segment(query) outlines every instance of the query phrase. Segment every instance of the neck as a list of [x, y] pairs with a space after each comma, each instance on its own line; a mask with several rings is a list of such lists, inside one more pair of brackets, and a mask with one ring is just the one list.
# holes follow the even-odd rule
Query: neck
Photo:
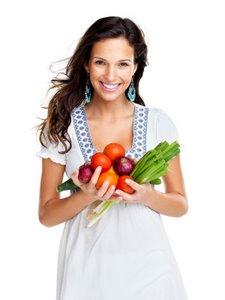
[[134, 105], [129, 101], [126, 99], [110, 101], [104, 101], [92, 99], [90, 104], [86, 105], [85, 107], [86, 111], [89, 116], [89, 118], [97, 118], [106, 119], [119, 118], [128, 114], [132, 113], [134, 109]]

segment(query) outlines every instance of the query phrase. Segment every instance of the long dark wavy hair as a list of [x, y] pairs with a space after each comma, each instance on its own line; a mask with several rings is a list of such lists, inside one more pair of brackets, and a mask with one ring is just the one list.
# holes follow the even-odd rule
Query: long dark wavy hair
[[97, 42], [103, 39], [120, 37], [122, 36], [126, 38], [131, 46], [134, 48], [134, 61], [138, 66], [133, 78], [136, 91], [136, 95], [135, 102], [144, 106], [145, 104], [139, 93], [139, 82], [143, 75], [144, 69], [147, 64], [147, 47], [144, 39], [144, 35], [142, 31], [131, 19], [111, 16], [99, 19], [91, 25], [80, 40], [73, 55], [69, 60], [63, 77], [57, 76], [51, 80], [52, 86], [49, 88], [56, 91], [50, 100], [48, 107], [48, 111], [47, 118], [40, 124], [38, 128], [40, 132], [39, 139], [42, 145], [45, 146], [45, 135], [49, 140], [50, 142], [57, 145], [60, 141], [63, 145], [65, 150], [60, 153], [67, 153], [71, 148], [71, 140], [67, 131], [71, 121], [71, 111], [76, 107], [80, 106], [84, 101], [85, 86], [87, 81], [87, 73], [84, 66], [88, 63], [93, 45]]

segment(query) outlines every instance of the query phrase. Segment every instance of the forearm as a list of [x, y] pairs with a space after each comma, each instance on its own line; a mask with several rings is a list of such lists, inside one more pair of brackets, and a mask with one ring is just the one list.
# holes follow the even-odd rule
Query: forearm
[[153, 190], [150, 195], [145, 201], [145, 205], [149, 207], [153, 210], [157, 212], [168, 216], [179, 217], [187, 213], [188, 207], [187, 201], [186, 197], [181, 194], [173, 192], [169, 193], [165, 193], [155, 190]]
[[46, 226], [49, 227], [62, 223], [72, 218], [76, 215], [78, 214], [89, 205], [91, 204], [90, 199], [81, 191], [79, 191], [68, 197], [62, 199], [56, 198], [48, 200], [45, 204], [45, 205], [39, 207], [39, 218], [41, 223]]

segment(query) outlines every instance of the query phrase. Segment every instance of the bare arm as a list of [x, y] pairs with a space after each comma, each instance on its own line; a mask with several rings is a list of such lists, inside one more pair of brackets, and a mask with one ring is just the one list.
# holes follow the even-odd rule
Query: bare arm
[[76, 184], [76, 185], [80, 186], [80, 190], [72, 195], [68, 197], [61, 199], [60, 194], [56, 191], [56, 187], [62, 182], [63, 176], [65, 170], [65, 166], [55, 163], [49, 159], [42, 159], [42, 171], [40, 189], [39, 214], [39, 219], [42, 224], [49, 227], [59, 224], [68, 220], [72, 218], [79, 213], [85, 208], [92, 203], [99, 199], [107, 200], [111, 197], [115, 189], [112, 185], [109, 189], [107, 182], [103, 183], [102, 187], [98, 190], [94, 187], [97, 181], [101, 171], [101, 169], [96, 169], [92, 177], [90, 182], [87, 184], [80, 184], [78, 177], [78, 171], [73, 174], [72, 177]]
[[67, 197], [63, 199], [60, 199], [60, 194], [56, 192], [56, 186], [62, 182], [65, 166], [58, 164], [54, 162], [49, 159], [42, 159], [42, 172], [40, 188], [39, 214], [40, 221], [43, 225], [50, 226], [56, 225], [70, 219], [77, 214], [86, 207], [89, 203], [86, 198], [82, 191], [78, 192], [71, 196]]
[[165, 186], [165, 192], [161, 192], [153, 189], [150, 184], [146, 184], [140, 185], [132, 181], [128, 184], [136, 190], [135, 194], [129, 195], [120, 191], [116, 192], [123, 197], [125, 201], [130, 202], [134, 202], [134, 201], [142, 203], [147, 206], [156, 211], [165, 215], [177, 217], [184, 215], [187, 212], [188, 208], [187, 200], [184, 183], [182, 172], [180, 164], [180, 160], [179, 156], [178, 156], [171, 160], [168, 171], [167, 175], [163, 178]]
[[186, 194], [183, 177], [181, 168], [180, 164], [180, 160], [179, 156], [172, 159], [170, 163], [169, 168], [167, 175], [163, 178], [165, 187], [165, 193], [160, 192], [155, 190], [155, 197], [149, 198], [148, 206], [157, 211], [165, 215], [177, 217], [181, 216], [187, 213], [188, 209], [187, 197]]

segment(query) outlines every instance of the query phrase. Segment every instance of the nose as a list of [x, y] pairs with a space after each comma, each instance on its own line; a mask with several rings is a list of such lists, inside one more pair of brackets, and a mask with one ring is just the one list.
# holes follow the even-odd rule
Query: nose
[[115, 81], [116, 75], [116, 70], [114, 66], [112, 65], [108, 65], [106, 69], [105, 76], [105, 78], [108, 80], [106, 81], [113, 82], [114, 79]]

